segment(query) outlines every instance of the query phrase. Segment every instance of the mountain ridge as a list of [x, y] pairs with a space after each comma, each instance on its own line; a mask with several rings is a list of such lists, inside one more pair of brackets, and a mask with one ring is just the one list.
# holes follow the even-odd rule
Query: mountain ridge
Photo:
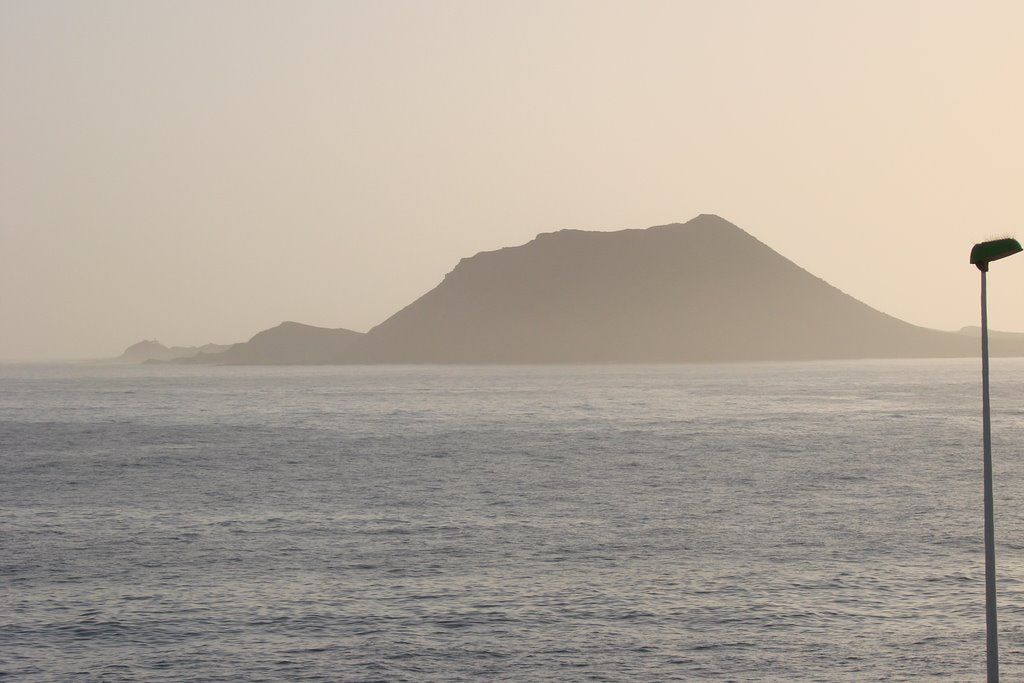
[[[485, 251], [461, 259], [440, 283], [364, 334], [341, 328], [330, 330], [288, 321], [218, 353], [203, 353], [170, 362], [223, 364], [446, 363], [458, 364], [611, 363], [657, 363], [886, 358], [967, 357], [978, 355], [977, 327], [948, 332], [916, 326], [867, 305], [820, 278], [717, 214], [702, 214], [684, 223], [608, 231], [568, 229], [542, 233], [524, 244]], [[1024, 356], [1024, 334], [992, 333], [991, 354]]]
[[200, 354], [190, 358], [180, 359], [174, 362], [186, 364], [252, 365], [294, 365], [335, 364], [341, 362], [341, 354], [362, 334], [345, 328], [325, 328], [289, 321], [285, 321], [274, 327], [259, 332], [247, 341], [235, 344], [220, 353]]
[[[369, 331], [343, 355], [346, 363], [462, 363], [691, 362], [952, 356], [973, 356], [977, 351], [964, 336], [915, 326], [868, 306], [799, 266], [722, 217], [703, 213], [689, 222], [605, 232], [567, 230], [545, 233], [522, 245], [482, 252], [461, 260], [440, 284]], [[1013, 353], [1024, 353], [1024, 345], [1014, 345]]]
[[203, 353], [216, 353], [226, 350], [231, 345], [208, 344], [197, 346], [183, 347], [179, 346], [167, 347], [156, 340], [143, 340], [127, 347], [115, 361], [137, 363], [151, 360], [162, 361], [169, 361], [196, 356]]

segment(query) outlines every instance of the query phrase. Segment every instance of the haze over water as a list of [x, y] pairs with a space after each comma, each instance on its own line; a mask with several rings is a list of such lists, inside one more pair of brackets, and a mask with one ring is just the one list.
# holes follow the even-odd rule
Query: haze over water
[[[966, 262], [972, 243], [1019, 229], [1024, 121], [1024, 4], [1015, 0], [762, 1], [465, 1], [0, 0], [0, 361], [112, 357], [143, 338], [175, 346], [242, 343], [211, 363], [696, 361], [973, 354], [976, 339], [908, 329], [904, 322], [948, 331], [978, 323], [978, 272]], [[980, 680], [985, 660], [979, 378], [976, 360], [634, 366], [174, 367], [91, 365], [0, 365], [0, 679], [21, 681], [919, 681]], [[1002, 670], [1006, 680], [1024, 679], [1024, 464], [1024, 360], [994, 360], [993, 391]], [[607, 232], [679, 222], [718, 214], [798, 265], [741, 257], [740, 241], [658, 244], [616, 270], [627, 247]], [[1024, 270], [1013, 260], [991, 273], [991, 327], [1024, 331]], [[994, 334], [996, 355], [1018, 353], [1019, 340]], [[538, 234], [564, 251], [524, 248]], [[611, 245], [588, 261], [582, 241]]]
[[[197, 0], [0, 0], [0, 320], [0, 359], [108, 358], [143, 338], [181, 346], [240, 342], [285, 320], [365, 332], [434, 286], [463, 258], [566, 228], [603, 231], [668, 224], [704, 213], [720, 214], [814, 274], [873, 307], [917, 325], [950, 330], [977, 323], [977, 274], [966, 261], [974, 242], [1020, 228], [1024, 154], [1023, 3], [1016, 0], [766, 1], [563, 0], [552, 2], [349, 0], [304, 2]], [[992, 328], [1024, 332], [1024, 310], [1013, 299], [1024, 287], [1024, 270], [1009, 266], [992, 275]]]
[[[977, 360], [663, 366], [230, 368], [67, 366], [0, 366], [0, 468], [0, 584], [6, 606], [0, 636], [0, 671], [17, 681], [244, 680], [334, 681], [609, 680], [867, 681], [980, 680], [985, 665], [979, 386]], [[1024, 423], [1024, 361], [992, 361], [1002, 668], [1006, 681], [1024, 677], [1024, 510], [1016, 494], [1024, 483], [1020, 433]]]

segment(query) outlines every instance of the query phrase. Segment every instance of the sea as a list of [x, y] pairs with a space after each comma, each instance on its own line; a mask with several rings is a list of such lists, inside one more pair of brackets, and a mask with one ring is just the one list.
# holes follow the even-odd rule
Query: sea
[[[960, 359], [648, 366], [509, 366], [221, 367], [81, 364], [0, 366], [0, 681], [437, 681], [981, 681], [986, 673], [980, 360]], [[1024, 680], [1024, 359], [993, 359], [992, 390], [1001, 671], [1005, 681]]]

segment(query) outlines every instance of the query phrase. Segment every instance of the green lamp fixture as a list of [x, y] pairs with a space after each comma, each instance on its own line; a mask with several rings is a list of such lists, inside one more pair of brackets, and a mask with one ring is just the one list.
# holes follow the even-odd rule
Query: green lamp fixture
[[1004, 238], [975, 244], [970, 254], [970, 263], [976, 265], [982, 272], [987, 272], [989, 262], [1004, 258], [1024, 250], [1018, 241], [1012, 238]]

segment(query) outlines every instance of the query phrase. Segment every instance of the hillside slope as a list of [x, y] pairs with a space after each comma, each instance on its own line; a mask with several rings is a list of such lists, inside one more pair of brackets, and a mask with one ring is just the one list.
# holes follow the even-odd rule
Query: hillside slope
[[[875, 310], [817, 278], [721, 217], [703, 214], [687, 223], [613, 232], [560, 231], [541, 235], [525, 245], [486, 252], [462, 260], [441, 284], [358, 339], [342, 357], [348, 363], [490, 363], [667, 362], [977, 356], [977, 341], [964, 335], [921, 328]], [[1024, 344], [993, 339], [993, 352], [1024, 356]]]

